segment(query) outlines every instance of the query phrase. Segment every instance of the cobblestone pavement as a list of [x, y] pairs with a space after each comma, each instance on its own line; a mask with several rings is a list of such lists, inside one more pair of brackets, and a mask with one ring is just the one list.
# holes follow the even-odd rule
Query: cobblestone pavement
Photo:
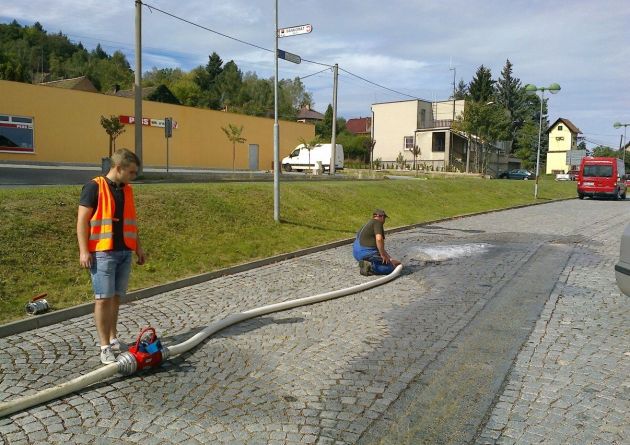
[[[388, 250], [405, 261], [404, 275], [389, 284], [347, 297], [249, 320], [220, 332], [195, 349], [163, 364], [160, 368], [125, 377], [116, 377], [82, 391], [0, 420], [0, 444], [109, 443], [350, 444], [376, 439], [374, 425], [397, 414], [395, 407], [483, 313], [488, 304], [542, 248], [560, 242], [569, 253], [538, 321], [523, 325], [526, 340], [515, 361], [506, 365], [506, 379], [480, 414], [487, 422], [469, 424], [475, 443], [626, 443], [629, 382], [628, 303], [615, 286], [613, 269], [630, 202], [573, 200], [459, 219], [388, 235]], [[345, 287], [370, 279], [359, 275], [348, 245], [133, 302], [121, 308], [120, 333], [130, 341], [144, 325], [153, 325], [167, 345], [181, 342], [214, 320], [254, 307]], [[91, 317], [86, 316], [37, 330], [0, 339], [0, 400], [4, 401], [48, 387], [99, 367], [97, 342]], [[380, 442], [390, 443], [386, 430]]]

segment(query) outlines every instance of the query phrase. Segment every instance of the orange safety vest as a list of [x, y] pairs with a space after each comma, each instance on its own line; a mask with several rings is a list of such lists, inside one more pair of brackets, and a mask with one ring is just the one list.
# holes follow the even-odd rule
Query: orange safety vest
[[[113, 236], [113, 225], [115, 210], [115, 202], [105, 177], [97, 177], [93, 179], [99, 186], [97, 207], [90, 221], [90, 230], [88, 246], [90, 252], [113, 250], [114, 245]], [[135, 251], [137, 244], [137, 235], [136, 212], [131, 185], [127, 185], [123, 187], [124, 197], [123, 222], [123, 237], [125, 245], [130, 249]]]

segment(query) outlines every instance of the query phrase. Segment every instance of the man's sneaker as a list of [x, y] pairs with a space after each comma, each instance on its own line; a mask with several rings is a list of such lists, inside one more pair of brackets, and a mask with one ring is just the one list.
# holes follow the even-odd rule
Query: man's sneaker
[[360, 274], [365, 276], [369, 276], [372, 275], [372, 267], [370, 262], [365, 260], [360, 260], [362, 261], [359, 261]]
[[117, 339], [114, 339], [109, 345], [112, 350], [114, 353], [118, 353], [128, 351], [128, 345], [125, 343]]
[[111, 347], [109, 346], [101, 350], [100, 359], [102, 364], [108, 364], [116, 362], [116, 359], [113, 351]]

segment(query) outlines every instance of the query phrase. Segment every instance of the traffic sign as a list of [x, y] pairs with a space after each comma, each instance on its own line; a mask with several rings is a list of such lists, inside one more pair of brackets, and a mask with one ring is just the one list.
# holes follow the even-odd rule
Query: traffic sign
[[284, 51], [285, 50], [278, 49], [278, 57], [280, 58], [296, 64], [300, 64], [301, 62], [301, 57], [295, 54]]
[[309, 23], [304, 25], [301, 25], [292, 27], [282, 28], [278, 29], [277, 34], [279, 38], [285, 37], [303, 34], [307, 34], [312, 32], [312, 27]]

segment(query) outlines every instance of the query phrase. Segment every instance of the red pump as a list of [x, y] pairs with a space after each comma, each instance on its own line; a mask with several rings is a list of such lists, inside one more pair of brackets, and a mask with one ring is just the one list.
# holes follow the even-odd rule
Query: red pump
[[157, 336], [155, 329], [152, 327], [145, 327], [140, 333], [137, 338], [135, 345], [129, 347], [129, 352], [135, 359], [137, 363], [137, 371], [145, 368], [158, 366], [162, 360], [162, 352], [163, 348], [161, 343]]

